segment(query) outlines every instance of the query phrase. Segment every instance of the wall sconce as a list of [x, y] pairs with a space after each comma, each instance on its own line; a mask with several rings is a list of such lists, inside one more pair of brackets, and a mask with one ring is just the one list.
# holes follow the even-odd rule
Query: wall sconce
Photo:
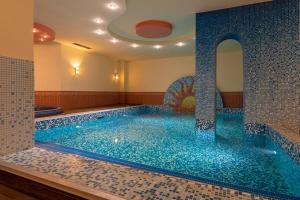
[[118, 73], [114, 73], [113, 76], [113, 80], [118, 81], [119, 79], [119, 74]]
[[80, 64], [78, 63], [73, 63], [72, 65], [74, 69], [74, 74], [76, 75], [74, 76], [79, 75], [80, 71], [80, 67], [79, 69]]

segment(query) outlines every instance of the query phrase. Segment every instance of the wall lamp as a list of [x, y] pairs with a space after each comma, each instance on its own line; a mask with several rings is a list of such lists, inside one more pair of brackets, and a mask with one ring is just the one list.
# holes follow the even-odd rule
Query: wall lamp
[[118, 81], [119, 79], [119, 74], [118, 73], [114, 73], [113, 76], [113, 80]]
[[74, 69], [74, 72], [75, 76], [80, 74], [80, 63], [73, 63], [72, 65]]

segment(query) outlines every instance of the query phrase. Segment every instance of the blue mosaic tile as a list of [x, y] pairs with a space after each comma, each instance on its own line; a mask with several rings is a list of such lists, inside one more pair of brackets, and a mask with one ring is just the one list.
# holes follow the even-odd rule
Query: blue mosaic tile
[[234, 39], [240, 42], [243, 49], [244, 57], [244, 106], [245, 124], [252, 124], [280, 123], [292, 129], [298, 134], [300, 134], [299, 77], [300, 72], [299, 43], [299, 0], [276, 0], [270, 2], [203, 13], [198, 13], [196, 19], [196, 116], [198, 124], [204, 128], [208, 127], [202, 124], [212, 123], [215, 121], [216, 60], [216, 49], [219, 43], [226, 39]]
[[36, 120], [35, 127], [36, 130], [40, 130], [58, 127], [63, 126], [74, 123], [86, 121], [96, 120], [103, 117], [110, 117], [129, 114], [138, 114], [144, 112], [147, 107], [143, 105], [139, 106], [136, 106], [128, 107], [117, 109], [113, 109], [105, 111], [105, 110], [100, 111], [96, 112], [92, 112], [79, 114], [75, 114], [66, 116], [56, 117], [52, 117], [44, 119], [43, 118]]

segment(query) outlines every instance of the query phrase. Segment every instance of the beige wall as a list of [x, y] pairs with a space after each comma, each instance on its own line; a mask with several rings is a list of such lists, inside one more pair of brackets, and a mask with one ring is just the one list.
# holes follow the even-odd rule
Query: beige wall
[[170, 84], [180, 77], [190, 75], [195, 75], [195, 56], [187, 56], [185, 57], [180, 57], [160, 59], [147, 60], [135, 61], [129, 62], [128, 71], [127, 70], [128, 76], [128, 81], [127, 92], [162, 92], [166, 91]]
[[[36, 45], [34, 47], [35, 73], [35, 90], [38, 91], [119, 91], [120, 84], [112, 79], [112, 74], [118, 70], [118, 64], [114, 59], [96, 54], [90, 53], [84, 50], [55, 43], [50, 44]], [[75, 76], [73, 65], [79, 63], [80, 74]]]
[[1, 15], [0, 20], [0, 55], [9, 57], [18, 58], [29, 60], [33, 60], [33, 37], [32, 33], [33, 19], [33, 0], [4, 0], [6, 1], [1, 0], [0, 7], [0, 11]]
[[[195, 74], [195, 56], [187, 56], [185, 57], [176, 57], [163, 59], [143, 60], [129, 62], [127, 73], [128, 78], [127, 83], [127, 91], [132, 92], [165, 92], [172, 82], [181, 77]], [[243, 67], [242, 49], [238, 42], [231, 40], [226, 40], [218, 46], [217, 61], [217, 87], [224, 92], [230, 92], [243, 91]]]
[[[103, 56], [95, 54], [76, 48], [55, 43], [50, 44], [36, 45], [34, 47], [35, 75], [35, 90], [40, 91], [117, 91], [140, 92], [165, 92], [172, 82], [181, 77], [195, 74], [195, 56], [178, 57], [159, 59], [133, 61], [128, 63], [123, 61], [117, 62], [113, 59]], [[217, 64], [217, 85], [220, 90], [226, 92], [243, 91], [243, 86], [242, 51], [240, 45], [234, 41], [230, 40], [224, 42], [218, 47]], [[80, 74], [74, 77], [74, 70], [72, 66], [75, 63], [80, 63]], [[112, 74], [117, 71], [120, 75], [120, 80], [116, 82], [112, 78]]]
[[243, 91], [243, 54], [242, 49], [240, 45], [237, 41], [233, 40], [226, 40], [219, 44], [219, 45], [217, 49], [217, 75], [216, 73], [217, 78], [216, 83], [217, 83], [217, 87], [223, 92], [238, 92]]
[[34, 70], [35, 76], [35, 90], [40, 91], [60, 91], [62, 88], [62, 78], [61, 80], [62, 68], [61, 49], [61, 45], [57, 43], [50, 43], [52, 44], [44, 45], [34, 45], [34, 60], [35, 66]]

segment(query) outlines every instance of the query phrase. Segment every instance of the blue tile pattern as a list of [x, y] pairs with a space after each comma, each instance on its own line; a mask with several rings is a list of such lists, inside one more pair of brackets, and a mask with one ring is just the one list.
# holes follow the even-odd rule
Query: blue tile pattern
[[33, 137], [34, 127], [33, 104], [33, 63], [32, 61], [2, 56], [0, 54], [0, 155], [3, 155], [32, 148], [34, 144]]
[[[229, 186], [228, 183], [232, 183], [231, 187], [239, 188], [245, 190], [250, 185], [255, 188], [259, 184], [259, 188], [269, 190], [268, 188], [279, 187], [281, 192], [286, 193], [287, 189], [283, 183], [281, 176], [273, 174], [277, 169], [272, 160], [274, 156], [271, 150], [266, 149], [264, 141], [270, 141], [256, 136], [244, 136], [240, 125], [232, 127], [226, 124], [229, 122], [237, 123], [236, 119], [241, 120], [243, 115], [240, 109], [224, 109], [225, 112], [220, 112], [222, 119], [217, 130], [221, 131], [215, 137], [211, 134], [207, 134], [207, 138], [205, 134], [195, 134], [193, 117], [189, 116], [173, 115], [165, 115], [164, 111], [170, 111], [163, 106], [139, 106], [140, 111], [136, 110], [131, 114], [142, 113], [138, 115], [128, 116], [113, 115], [119, 117], [91, 121], [84, 123], [77, 123], [73, 125], [36, 133], [37, 141], [47, 142], [40, 147], [54, 149], [60, 151], [78, 154], [84, 156], [153, 171], [210, 183], [211, 180], [215, 180], [214, 184], [221, 184], [225, 182], [224, 186]], [[218, 170], [218, 165], [227, 166], [226, 163], [233, 158], [238, 165], [230, 168], [234, 168], [241, 173], [231, 176], [230, 173], [224, 173], [225, 176], [216, 173], [210, 173], [211, 170]], [[222, 160], [222, 158], [226, 160], [220, 164], [211, 164], [199, 160], [205, 160], [201, 155], [209, 155], [211, 161], [215, 158]], [[268, 177], [260, 180], [246, 174], [254, 169], [258, 171], [255, 172], [262, 174], [258, 177]], [[215, 155], [210, 155], [219, 148], [224, 149]], [[154, 149], [149, 152], [147, 147], [150, 143]], [[162, 141], [169, 141], [171, 145], [167, 145], [167, 149]], [[164, 163], [165, 159], [166, 154], [171, 163]], [[186, 148], [185, 154], [181, 154], [180, 148]], [[261, 150], [266, 151], [266, 157], [259, 153]], [[154, 158], [161, 157], [161, 162], [157, 163]], [[197, 163], [197, 167], [190, 163], [190, 159]], [[218, 147], [212, 147], [210, 151], [210, 146], [218, 143]], [[180, 160], [177, 159], [177, 153], [182, 156]], [[261, 180], [270, 180], [270, 186], [266, 182]], [[299, 154], [289, 153], [291, 157]], [[240, 184], [246, 186], [246, 188], [238, 187]], [[75, 138], [71, 137], [73, 133], [77, 136]], [[228, 151], [233, 148], [235, 153]], [[119, 158], [120, 149], [123, 153]], [[185, 138], [182, 142], [181, 134]], [[199, 147], [206, 146], [206, 150]], [[282, 156], [285, 161], [287, 156]], [[263, 165], [266, 161], [270, 164]], [[118, 109], [112, 111], [118, 113]], [[248, 148], [254, 145], [254, 149]], [[243, 163], [247, 162], [247, 168]], [[192, 166], [187, 170], [186, 166]], [[258, 157], [262, 160], [257, 162]], [[172, 164], [177, 163], [175, 168]], [[132, 147], [136, 153], [133, 154]], [[241, 169], [237, 166], [244, 166]], [[161, 137], [156, 137], [158, 133]], [[157, 164], [153, 166], [153, 161]], [[227, 171], [224, 167], [223, 172]], [[134, 142], [133, 146], [128, 144], [130, 144]], [[205, 164], [205, 167], [199, 167]], [[56, 140], [55, 144], [51, 143]], [[197, 151], [197, 155], [193, 154]], [[257, 165], [259, 162], [261, 166]]]
[[216, 54], [216, 49], [219, 43], [226, 39], [235, 39], [241, 43], [244, 55], [244, 111], [246, 127], [256, 133], [260, 130], [261, 126], [255, 126], [255, 124], [275, 123], [280, 123], [292, 129], [298, 134], [300, 134], [300, 125], [299, 78], [300, 74], [299, 55], [299, 0], [274, 0], [274, 1], [258, 4], [197, 14], [196, 25], [196, 95], [197, 99], [196, 108], [196, 113], [197, 123], [201, 128], [214, 130], [215, 116], [215, 104]]
[[110, 193], [125, 199], [136, 200], [184, 200], [219, 200], [223, 199], [234, 200], [272, 200], [279, 199], [245, 192], [211, 184], [203, 183], [167, 175], [140, 170], [133, 168], [75, 155], [60, 153], [39, 148], [33, 148], [33, 149], [2, 157], [0, 159], [9, 163], [24, 167], [41, 173], [45, 173], [53, 177], [81, 185], [87, 186], [93, 189]]
[[144, 112], [147, 107], [143, 105], [139, 106], [135, 106], [120, 108], [116, 109], [104, 110], [93, 112], [74, 114], [58, 117], [53, 117], [37, 119], [35, 124], [35, 128], [36, 130], [40, 130], [52, 128], [59, 127], [67, 125], [74, 123], [86, 121], [96, 120], [100, 118], [106, 117], [110, 117], [129, 114], [138, 114]]

